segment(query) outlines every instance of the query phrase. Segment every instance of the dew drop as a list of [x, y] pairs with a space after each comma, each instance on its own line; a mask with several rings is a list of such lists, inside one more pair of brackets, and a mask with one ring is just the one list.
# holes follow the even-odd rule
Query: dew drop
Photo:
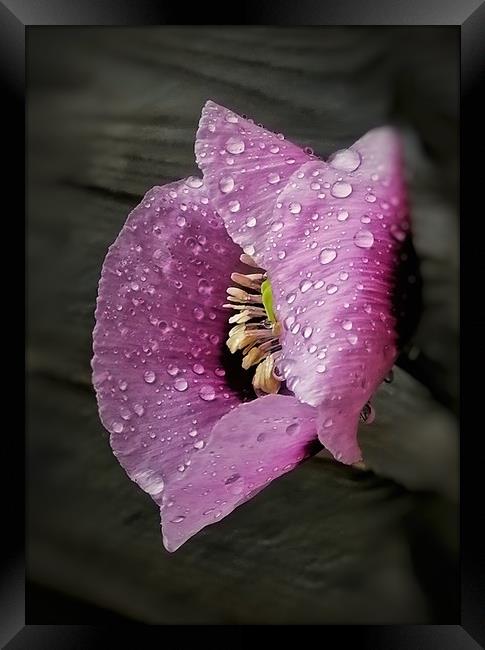
[[193, 188], [200, 188], [203, 184], [203, 180], [197, 177], [190, 177], [187, 181], [187, 185]]
[[203, 365], [199, 363], [197, 363], [193, 365], [192, 369], [194, 373], [200, 375], [204, 373], [205, 371], [205, 369]]
[[228, 205], [230, 212], [235, 213], [239, 211], [241, 206], [240, 207], [240, 202], [237, 200], [231, 200]]
[[372, 194], [368, 194], [367, 196], [366, 194], [365, 200], [370, 203], [374, 203], [376, 200], [376, 196]]
[[305, 339], [309, 339], [311, 336], [313, 332], [313, 328], [309, 326], [306, 326], [303, 330], [302, 334]]
[[323, 422], [323, 426], [326, 428], [331, 427], [333, 424], [333, 422], [332, 418], [328, 418]]
[[321, 374], [325, 372], [326, 372], [326, 365], [322, 364], [320, 364], [316, 367], [316, 371]]
[[202, 440], [198, 440], [198, 441], [194, 443], [193, 447], [196, 449], [202, 449], [205, 445], [204, 441]]
[[351, 320], [346, 320], [342, 322], [342, 328], [347, 331], [349, 331], [351, 330], [353, 325]]
[[114, 422], [112, 426], [113, 426], [113, 431], [116, 433], [120, 433], [122, 432], [124, 427], [122, 423], [118, 422]]
[[372, 232], [368, 230], [360, 230], [354, 237], [354, 243], [357, 247], [361, 248], [368, 249], [372, 247], [374, 243], [374, 236]]
[[144, 381], [149, 384], [151, 384], [155, 382], [156, 376], [154, 372], [152, 371], [146, 371], [144, 374]]
[[302, 207], [300, 203], [296, 202], [290, 202], [289, 205], [289, 209], [290, 213], [295, 214], [299, 214], [301, 211]]
[[340, 210], [337, 215], [337, 220], [342, 222], [347, 220], [347, 219], [349, 216], [349, 212], [345, 210]]
[[333, 284], [329, 284], [326, 289], [327, 293], [331, 295], [335, 294], [338, 290], [338, 289], [337, 285]]
[[319, 256], [319, 260], [322, 265], [328, 264], [329, 263], [336, 259], [337, 255], [337, 254], [336, 250], [327, 248], [324, 248], [321, 252]]
[[178, 379], [174, 381], [174, 387], [177, 391], [181, 392], [184, 392], [188, 387], [188, 383], [185, 379], [181, 378]]
[[357, 151], [350, 149], [343, 149], [334, 153], [328, 160], [329, 164], [334, 168], [346, 172], [353, 172], [361, 165], [361, 156]]
[[213, 387], [209, 385], [206, 385], [201, 387], [199, 394], [200, 398], [204, 400], [205, 401], [211, 401], [215, 399], [215, 391]]
[[171, 523], [181, 523], [185, 518], [184, 516], [180, 515], [171, 520]]
[[230, 175], [226, 177], [222, 177], [219, 182], [219, 188], [222, 193], [230, 193], [234, 188], [235, 184], [233, 179]]
[[252, 228], [256, 226], [257, 221], [255, 217], [248, 217], [246, 220], [246, 226]]
[[296, 297], [296, 293], [292, 292], [286, 296], [286, 300], [288, 304], [292, 304], [295, 301]]
[[275, 221], [271, 226], [271, 230], [274, 232], [277, 232], [282, 229], [284, 225], [283, 222], [279, 221]]
[[302, 293], [306, 293], [311, 287], [312, 286], [312, 282], [309, 280], [303, 280], [299, 285], [300, 290]]
[[349, 196], [352, 192], [352, 187], [349, 183], [342, 181], [338, 181], [331, 187], [331, 194], [336, 198], [345, 198]]
[[272, 172], [267, 176], [268, 183], [273, 184], [280, 182], [280, 175], [277, 173]]
[[236, 137], [232, 137], [227, 140], [225, 147], [227, 152], [234, 154], [239, 154], [243, 153], [245, 149], [245, 145], [243, 140]]
[[297, 423], [292, 423], [286, 427], [286, 433], [291, 436], [297, 434], [300, 428], [300, 425]]
[[204, 316], [204, 311], [199, 307], [195, 307], [193, 310], [193, 314], [195, 319], [198, 321], [199, 321], [203, 320]]
[[179, 373], [179, 368], [176, 366], [172, 364], [170, 364], [167, 368], [167, 372], [170, 376], [174, 377], [175, 376]]

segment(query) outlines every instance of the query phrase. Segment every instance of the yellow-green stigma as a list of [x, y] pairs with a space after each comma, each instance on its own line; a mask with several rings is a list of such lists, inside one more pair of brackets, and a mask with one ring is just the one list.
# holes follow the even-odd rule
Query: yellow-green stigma
[[281, 382], [274, 374], [275, 363], [280, 349], [279, 338], [281, 328], [274, 311], [271, 285], [264, 271], [245, 253], [240, 260], [259, 272], [246, 274], [236, 273], [231, 274], [231, 280], [240, 286], [232, 286], [227, 289], [228, 301], [224, 306], [238, 312], [229, 318], [229, 322], [234, 324], [230, 331], [226, 344], [232, 353], [241, 350], [243, 355], [242, 368], [248, 369], [256, 364], [255, 374], [252, 383], [256, 392], [269, 393], [278, 393]]
[[268, 318], [272, 323], [276, 322], [276, 319], [273, 307], [273, 298], [271, 285], [269, 280], [265, 279], [261, 285], [261, 292], [263, 305], [266, 311]]

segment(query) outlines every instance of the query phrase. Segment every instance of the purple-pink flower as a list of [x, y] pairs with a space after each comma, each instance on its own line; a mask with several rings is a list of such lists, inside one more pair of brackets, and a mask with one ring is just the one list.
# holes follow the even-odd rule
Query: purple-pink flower
[[[203, 175], [152, 188], [131, 214], [105, 260], [100, 281], [94, 335], [93, 379], [102, 421], [110, 433], [111, 448], [128, 474], [160, 506], [164, 546], [172, 552], [198, 531], [220, 519], [323, 446], [340, 461], [351, 465], [362, 459], [356, 433], [361, 413], [395, 362], [397, 351], [396, 285], [402, 247], [410, 231], [399, 140], [392, 128], [372, 129], [348, 149], [337, 152], [325, 161], [209, 100], [203, 109], [195, 144], [197, 163]], [[238, 361], [229, 367], [228, 356]]]

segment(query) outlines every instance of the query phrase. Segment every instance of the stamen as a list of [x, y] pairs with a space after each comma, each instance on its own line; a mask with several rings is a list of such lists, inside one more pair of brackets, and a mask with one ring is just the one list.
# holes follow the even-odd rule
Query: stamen
[[[236, 323], [231, 329], [226, 343], [231, 352], [242, 351], [242, 367], [246, 370], [256, 365], [252, 384], [257, 395], [268, 393], [278, 393], [282, 381], [275, 375], [274, 369], [281, 347], [279, 339], [282, 329], [276, 318], [272, 305], [271, 287], [264, 271], [260, 273], [231, 273], [231, 281], [240, 286], [227, 288], [227, 302], [224, 307], [237, 311], [229, 319], [229, 323]], [[261, 269], [246, 253], [240, 256], [242, 262], [256, 269]]]

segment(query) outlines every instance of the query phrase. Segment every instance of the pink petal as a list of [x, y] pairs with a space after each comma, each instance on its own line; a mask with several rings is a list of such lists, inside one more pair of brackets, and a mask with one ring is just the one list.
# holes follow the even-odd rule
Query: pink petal
[[227, 284], [241, 251], [229, 238], [219, 216], [208, 206], [207, 195], [200, 179], [190, 179], [151, 189], [130, 215], [115, 243], [111, 246], [104, 263], [99, 288], [94, 335], [93, 379], [103, 424], [110, 432], [113, 451], [131, 478], [160, 503], [164, 484], [183, 474], [217, 420], [240, 402], [238, 394], [227, 385], [220, 358], [227, 326], [227, 311], [222, 308]]
[[281, 338], [283, 349], [279, 364], [289, 387], [301, 401], [319, 407], [319, 437], [323, 444], [342, 462], [353, 463], [361, 457], [356, 435], [360, 411], [389, 371], [395, 361], [397, 336], [393, 304], [401, 249], [409, 231], [409, 222], [397, 134], [384, 127], [370, 132], [328, 164], [312, 161], [300, 167], [278, 198], [281, 208], [276, 207], [272, 218], [283, 225], [278, 231], [270, 230], [264, 260], [272, 285], [278, 318], [284, 323], [285, 331]]
[[314, 157], [279, 136], [237, 115], [231, 111], [208, 100], [203, 109], [195, 144], [197, 162], [204, 175], [204, 180], [213, 206], [223, 218], [230, 236], [249, 254], [258, 260], [264, 244], [277, 194], [283, 189], [294, 170]]
[[316, 410], [299, 402], [293, 397], [278, 395], [269, 395], [251, 402], [240, 405], [217, 422], [205, 444], [192, 459], [191, 464], [186, 473], [168, 486], [164, 495], [161, 513], [165, 547], [170, 551], [174, 551], [192, 536], [206, 526], [215, 523], [253, 496], [276, 478], [291, 470], [304, 459], [321, 448], [316, 443]]
[[[356, 438], [359, 413], [392, 366], [396, 357], [396, 319], [392, 313], [400, 255], [409, 232], [409, 224], [398, 137], [391, 128], [372, 130], [351, 147], [334, 155], [325, 163], [209, 101], [203, 111], [196, 144], [197, 161], [203, 172], [211, 199], [219, 211], [232, 238], [250, 252], [267, 271], [272, 284], [278, 317], [285, 325], [281, 366], [290, 388], [300, 400], [320, 408], [319, 435], [322, 442], [341, 461], [351, 463], [360, 460], [361, 454]], [[289, 157], [295, 161], [291, 178], [285, 160]], [[271, 155], [271, 147], [283, 144], [287, 149]], [[267, 180], [274, 171], [281, 181], [273, 185]]]

